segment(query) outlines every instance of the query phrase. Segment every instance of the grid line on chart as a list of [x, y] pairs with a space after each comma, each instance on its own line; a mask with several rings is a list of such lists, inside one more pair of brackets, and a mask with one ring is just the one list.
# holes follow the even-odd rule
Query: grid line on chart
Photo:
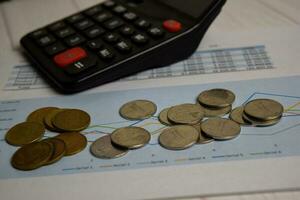
[[[121, 81], [141, 80], [154, 79], [173, 77], [196, 75], [205, 74], [230, 72], [247, 71], [266, 69], [273, 69], [274, 67], [272, 62], [264, 45], [255, 46], [236, 48], [232, 48], [208, 50], [195, 52], [190, 58], [185, 61], [177, 63], [173, 65], [161, 68], [152, 69], [120, 80]], [[18, 90], [35, 89], [46, 88], [48, 86], [35, 70], [29, 64], [23, 65], [15, 66], [3, 90]]]

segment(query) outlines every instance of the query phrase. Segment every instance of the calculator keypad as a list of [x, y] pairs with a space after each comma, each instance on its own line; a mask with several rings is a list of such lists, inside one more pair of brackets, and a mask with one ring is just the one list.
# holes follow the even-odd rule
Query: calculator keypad
[[[110, 63], [119, 59], [124, 59], [126, 55], [131, 55], [144, 49], [150, 44], [159, 44], [166, 34], [166, 32], [176, 32], [181, 30], [182, 26], [179, 21], [171, 20], [162, 21], [160, 25], [151, 22], [122, 5], [117, 4], [113, 1], [105, 1], [103, 4], [99, 4], [84, 11], [52, 24], [45, 28], [36, 31], [31, 34], [31, 38], [33, 38], [40, 47], [44, 48], [44, 52], [49, 56], [57, 66], [63, 68], [65, 72], [71, 75], [76, 75], [93, 68], [97, 65], [98, 68], [107, 67], [106, 63]], [[100, 61], [103, 65], [98, 65]]]

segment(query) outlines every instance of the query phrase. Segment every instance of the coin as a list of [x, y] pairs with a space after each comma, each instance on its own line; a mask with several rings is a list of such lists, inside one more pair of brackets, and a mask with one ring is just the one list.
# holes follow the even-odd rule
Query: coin
[[62, 133], [54, 138], [62, 139], [61, 140], [65, 142], [66, 151], [65, 156], [68, 156], [76, 154], [80, 152], [85, 148], [87, 144], [87, 140], [85, 136], [77, 132], [68, 132], [66, 133]]
[[230, 113], [230, 119], [242, 125], [251, 125], [251, 123], [248, 123], [250, 122], [244, 120], [243, 116], [244, 112], [244, 108], [245, 107], [241, 106], [236, 108]]
[[198, 105], [194, 104], [182, 104], [170, 108], [168, 112], [168, 119], [172, 122], [178, 124], [189, 124], [191, 125], [199, 123], [203, 118], [204, 116], [204, 111], [202, 107]]
[[274, 125], [278, 123], [281, 119], [281, 117], [277, 118], [278, 119], [266, 120], [268, 121], [262, 120], [264, 121], [260, 120], [254, 119], [250, 117], [245, 114], [242, 116], [245, 121], [251, 123], [252, 126], [261, 127], [273, 126]]
[[12, 145], [19, 146], [20, 146], [34, 142], [40, 140], [43, 136], [45, 132], [45, 129], [43, 125], [39, 123], [35, 122], [25, 122], [18, 124], [13, 127], [7, 131], [5, 138], [7, 142], [8, 143]]
[[59, 131], [58, 129], [54, 127], [53, 123], [52, 123], [54, 118], [58, 113], [63, 111], [63, 109], [56, 108], [58, 109], [54, 109], [50, 111], [45, 115], [44, 119], [44, 123], [46, 127], [48, 130], [57, 132]]
[[222, 108], [230, 106], [234, 102], [235, 98], [235, 97], [234, 93], [228, 90], [224, 89], [210, 89], [212, 90], [207, 90], [203, 92], [198, 96], [198, 100], [200, 104], [209, 107]]
[[159, 138], [159, 142], [161, 145], [163, 147], [170, 150], [183, 150], [188, 148], [195, 144], [198, 141], [199, 135], [198, 131], [193, 127], [188, 125], [177, 125], [166, 129], [160, 134]]
[[170, 108], [165, 108], [167, 109], [164, 109], [160, 112], [159, 117], [159, 121], [163, 124], [169, 126], [173, 125], [172, 124], [168, 119], [168, 112]]
[[90, 148], [91, 153], [96, 157], [100, 158], [109, 159], [117, 158], [125, 155], [128, 151], [128, 150], [118, 148], [112, 145], [111, 140], [111, 136], [110, 138], [109, 134], [98, 139], [94, 142], [92, 144]]
[[76, 109], [66, 109], [61, 112], [57, 113], [53, 119], [52, 124], [53, 122], [54, 127], [62, 131], [72, 132], [70, 131], [79, 131], [83, 130], [89, 126], [90, 122], [90, 118], [89, 114], [84, 111]]
[[56, 107], [46, 107], [38, 109], [33, 112], [29, 114], [26, 121], [29, 122], [36, 122], [40, 123], [44, 125], [44, 117], [51, 111], [57, 109]]
[[120, 128], [114, 131], [111, 135], [111, 139], [112, 143], [118, 146], [128, 149], [135, 149], [140, 148], [146, 145], [150, 141], [151, 137], [150, 133], [146, 130], [142, 128], [138, 127], [123, 127], [125, 128]]
[[47, 162], [44, 164], [47, 165], [52, 164], [60, 160], [65, 154], [66, 150], [66, 146], [64, 142], [64, 141], [61, 140], [57, 138], [51, 138], [43, 140], [43, 142], [47, 142], [52, 144], [53, 146], [53, 152], [51, 156]]
[[35, 143], [28, 144], [22, 147], [15, 152], [11, 160], [11, 163], [14, 168], [21, 170], [31, 170], [36, 169], [42, 166], [47, 163], [52, 154], [53, 147], [50, 143], [44, 142], [33, 142]]
[[207, 117], [214, 117], [223, 116], [227, 114], [232, 110], [232, 106], [231, 105], [223, 108], [214, 109], [216, 108], [207, 107], [203, 107], [204, 111], [204, 116]]
[[205, 135], [202, 131], [201, 128], [201, 123], [199, 123], [195, 125], [192, 126], [198, 131], [199, 135], [199, 138], [197, 142], [197, 144], [206, 144], [214, 141], [214, 139]]
[[217, 140], [227, 140], [232, 139], [238, 136], [241, 130], [240, 125], [232, 120], [220, 118], [210, 118], [212, 119], [208, 119], [201, 124], [201, 130], [207, 135]]
[[273, 120], [278, 118], [281, 117], [284, 111], [284, 109], [282, 105], [278, 102], [270, 99], [255, 99], [257, 100], [253, 100], [247, 103], [244, 108], [244, 111], [249, 117], [254, 118], [258, 120]]
[[157, 109], [156, 105], [152, 102], [147, 100], [134, 100], [136, 101], [132, 101], [125, 104], [120, 108], [119, 112], [122, 117], [129, 120], [140, 120], [144, 119], [149, 118], [155, 114]]

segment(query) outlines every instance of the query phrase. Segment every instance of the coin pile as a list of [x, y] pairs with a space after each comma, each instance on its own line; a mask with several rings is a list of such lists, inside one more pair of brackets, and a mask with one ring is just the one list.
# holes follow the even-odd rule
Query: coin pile
[[[14, 168], [21, 170], [32, 170], [47, 165], [52, 164], [58, 161], [63, 157], [73, 155], [83, 150], [87, 144], [87, 138], [79, 132], [83, 130], [89, 126], [90, 122], [90, 116], [84, 111], [76, 109], [63, 109], [52, 107], [44, 107], [46, 108], [41, 108], [29, 114], [25, 122], [20, 123], [10, 128], [6, 134], [5, 138], [8, 143], [15, 146], [22, 146], [12, 155], [11, 163]], [[46, 128], [51, 131], [59, 133], [59, 134], [51, 138], [43, 139]]]

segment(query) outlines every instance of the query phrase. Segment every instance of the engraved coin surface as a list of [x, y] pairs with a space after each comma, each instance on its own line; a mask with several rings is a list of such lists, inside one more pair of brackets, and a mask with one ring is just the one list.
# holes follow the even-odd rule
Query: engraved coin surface
[[55, 128], [53, 124], [53, 120], [56, 115], [57, 113], [58, 115], [58, 113], [63, 111], [63, 109], [62, 109], [56, 108], [58, 109], [54, 109], [50, 111], [45, 115], [44, 119], [44, 123], [47, 129], [51, 131], [60, 131], [56, 129], [58, 128]]
[[244, 108], [244, 112], [249, 116], [256, 119], [261, 120], [273, 120], [278, 118], [281, 117], [284, 111], [284, 109], [282, 105], [278, 102], [270, 99], [257, 99], [247, 103]]
[[54, 126], [55, 127], [60, 130], [62, 131], [66, 131], [70, 132], [75, 131], [79, 131], [83, 130], [89, 126], [90, 122], [90, 118], [89, 114], [84, 111], [77, 109], [66, 109], [61, 112], [57, 113], [54, 118], [52, 122]]
[[244, 108], [245, 107], [241, 106], [236, 108], [230, 113], [230, 119], [242, 125], [251, 125], [251, 123], [248, 123], [250, 122], [244, 120], [243, 116], [244, 112]]
[[227, 106], [227, 107], [215, 109], [216, 108], [207, 107], [203, 107], [204, 111], [204, 116], [207, 117], [214, 117], [223, 116], [229, 113], [230, 113], [231, 109], [232, 111], [232, 106]]
[[199, 132], [193, 127], [188, 125], [177, 125], [166, 129], [160, 134], [159, 138], [159, 142], [161, 146], [167, 149], [172, 150], [183, 150], [188, 148], [195, 144], [198, 140], [199, 136]]
[[214, 141], [214, 139], [204, 134], [201, 129], [201, 123], [197, 124], [192, 126], [199, 132], [199, 138], [197, 142], [197, 144], [205, 144], [210, 143]]
[[90, 148], [91, 153], [96, 157], [106, 159], [111, 159], [120, 157], [125, 155], [125, 154], [129, 151], [124, 149], [118, 148], [112, 145], [111, 141], [111, 137], [108, 135], [106, 136], [104, 136], [98, 139], [94, 142], [92, 144]]
[[227, 140], [232, 139], [236, 137], [240, 134], [241, 128], [239, 124], [233, 121], [228, 119], [218, 118], [210, 118], [212, 119], [208, 119], [201, 124], [201, 130], [207, 135], [217, 140]]
[[279, 121], [280, 123], [281, 117], [278, 117], [280, 118], [264, 121], [266, 120], [260, 120], [254, 119], [250, 117], [245, 114], [242, 116], [245, 121], [249, 123], [253, 126], [258, 127], [266, 127], [276, 125]]
[[120, 128], [116, 130], [111, 134], [111, 138], [112, 142], [113, 143], [118, 146], [128, 149], [135, 149], [140, 148], [144, 146], [150, 142], [151, 137], [150, 133], [146, 130], [142, 128], [138, 127], [123, 127], [125, 128]]
[[136, 101], [132, 101], [125, 104], [120, 108], [119, 112], [122, 117], [129, 120], [138, 120], [150, 118], [152, 116], [156, 113], [157, 107], [153, 102], [146, 100], [134, 100]]
[[84, 150], [87, 145], [87, 140], [85, 136], [77, 132], [68, 132], [66, 133], [62, 133], [59, 135], [54, 138], [56, 138], [60, 139], [63, 141], [64, 141], [66, 149], [65, 156], [68, 156], [76, 154]]
[[211, 107], [222, 108], [230, 106], [234, 102], [235, 98], [235, 97], [234, 93], [229, 90], [223, 89], [210, 89], [212, 90], [207, 90], [201, 93], [198, 97], [198, 99], [199, 103], [205, 106]]
[[164, 109], [160, 112], [159, 117], [159, 121], [163, 124], [169, 126], [174, 125], [169, 121], [168, 116], [168, 112], [170, 108], [165, 108], [167, 109]]
[[22, 147], [15, 152], [11, 160], [11, 163], [14, 168], [21, 170], [31, 170], [36, 169], [42, 166], [47, 163], [47, 162], [51, 156], [52, 155], [53, 147], [50, 143], [44, 142], [36, 142], [29, 144]]
[[53, 152], [51, 156], [47, 162], [44, 164], [47, 165], [52, 164], [58, 161], [65, 155], [66, 151], [66, 146], [64, 142], [64, 141], [61, 140], [56, 138], [51, 138], [43, 140], [43, 142], [47, 142], [52, 144], [53, 146]]
[[8, 143], [12, 145], [19, 146], [20, 146], [34, 142], [40, 140], [43, 136], [45, 132], [45, 129], [43, 125], [39, 123], [35, 122], [25, 122], [18, 124], [13, 127], [7, 131], [5, 138], [7, 142]]
[[44, 125], [44, 119], [47, 114], [53, 110], [58, 109], [55, 107], [46, 107], [38, 109], [33, 112], [29, 114], [26, 121], [29, 122], [36, 122], [40, 123]]
[[168, 112], [168, 119], [172, 122], [178, 124], [189, 124], [191, 125], [199, 123], [203, 118], [204, 116], [204, 112], [203, 108], [199, 105], [195, 104], [182, 104], [170, 108]]

